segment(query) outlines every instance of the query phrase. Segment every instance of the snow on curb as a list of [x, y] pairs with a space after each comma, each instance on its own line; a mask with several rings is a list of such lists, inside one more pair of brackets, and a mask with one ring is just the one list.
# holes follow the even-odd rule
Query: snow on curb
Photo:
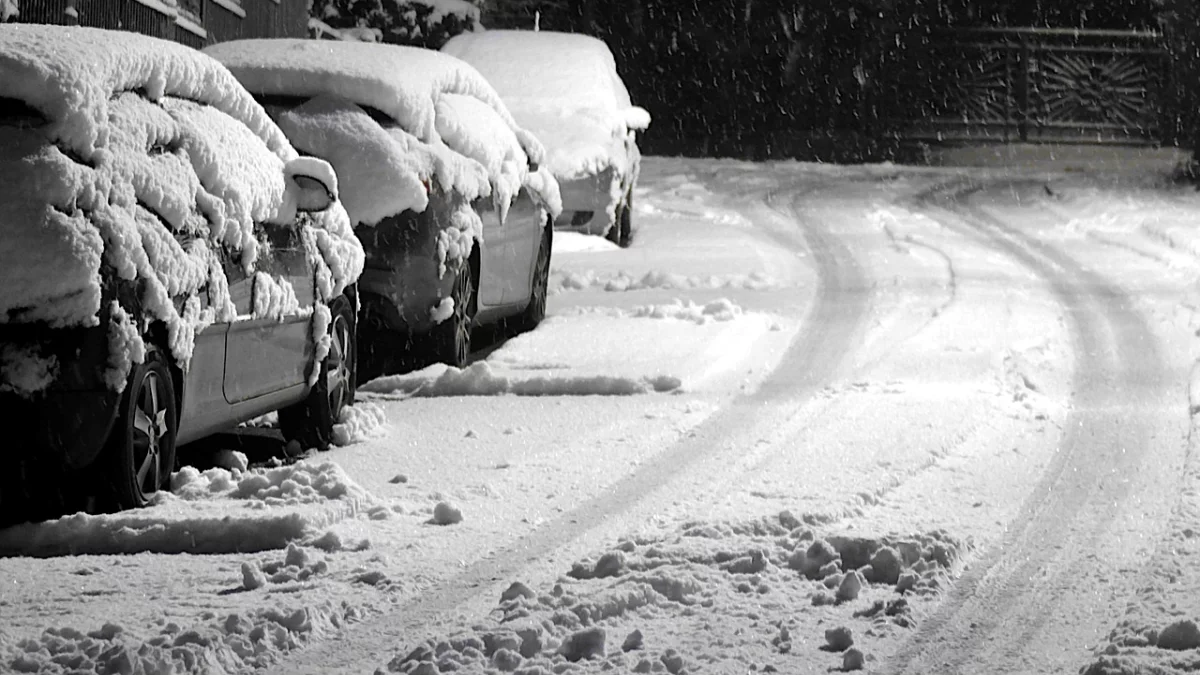
[[417, 372], [379, 378], [360, 386], [359, 391], [386, 394], [407, 394], [415, 397], [492, 396], [507, 394], [522, 396], [625, 396], [677, 390], [682, 383], [678, 378], [664, 375], [637, 378], [597, 374], [585, 375], [502, 375], [485, 360], [461, 369], [443, 364], [435, 364]]
[[331, 532], [321, 532], [330, 525], [382, 507], [382, 503], [347, 476], [340, 466], [331, 462], [300, 462], [289, 466], [245, 471], [214, 468], [202, 472], [187, 466], [172, 476], [172, 493], [159, 492], [151, 507], [112, 514], [92, 515], [81, 513], [42, 523], [27, 523], [0, 531], [0, 556], [46, 557], [90, 554], [179, 553], [210, 554], [259, 551], [284, 548], [294, 542], [306, 542], [332, 551], [342, 548], [342, 542]]

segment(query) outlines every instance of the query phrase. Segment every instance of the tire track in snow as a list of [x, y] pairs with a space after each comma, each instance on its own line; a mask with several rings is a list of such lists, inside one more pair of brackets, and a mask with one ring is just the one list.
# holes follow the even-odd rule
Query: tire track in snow
[[739, 396], [686, 435], [595, 496], [542, 525], [502, 549], [495, 551], [416, 597], [349, 628], [345, 634], [293, 654], [268, 672], [284, 675], [370, 672], [447, 622], [485, 616], [494, 606], [501, 590], [527, 570], [545, 566], [547, 560], [586, 553], [608, 539], [628, 532], [627, 514], [640, 510], [654, 513], [655, 494], [689, 479], [689, 474], [717, 475], [745, 451], [743, 443], [755, 437], [746, 431], [772, 422], [768, 414], [775, 406], [809, 400], [831, 382], [860, 339], [873, 292], [863, 270], [845, 243], [817, 222], [806, 219], [804, 230], [786, 231], [774, 226], [763, 230], [797, 255], [806, 254], [817, 267], [818, 286], [799, 332], [773, 373], [753, 392]]
[[1175, 469], [1182, 461], [1187, 411], [1171, 390], [1179, 378], [1167, 370], [1156, 337], [1125, 292], [1107, 278], [1083, 268], [1070, 257], [1002, 222], [976, 203], [986, 186], [958, 180], [930, 189], [917, 198], [949, 228], [975, 238], [1022, 264], [1044, 280], [1066, 312], [1077, 359], [1073, 376], [1074, 398], [1059, 451], [999, 544], [971, 565], [947, 596], [941, 609], [927, 619], [911, 642], [889, 664], [888, 672], [927, 673], [1074, 672], [1089, 657], [1088, 649], [1103, 637], [1136, 581], [1121, 572], [1136, 565], [1157, 540], [1158, 528], [1173, 502], [1179, 484]]

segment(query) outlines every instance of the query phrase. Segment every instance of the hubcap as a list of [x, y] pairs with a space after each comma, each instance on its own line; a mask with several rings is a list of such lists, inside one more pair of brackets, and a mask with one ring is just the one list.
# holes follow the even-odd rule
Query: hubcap
[[137, 399], [134, 415], [133, 452], [134, 464], [137, 468], [135, 476], [137, 486], [143, 495], [150, 495], [157, 491], [161, 483], [161, 466], [162, 440], [168, 431], [167, 409], [163, 406], [165, 393], [161, 390], [164, 384], [155, 371], [148, 371], [135, 392]]
[[326, 359], [326, 379], [330, 410], [336, 419], [345, 403], [346, 393], [350, 379], [349, 365], [346, 354], [350, 344], [349, 327], [345, 319], [340, 315], [335, 318], [331, 332], [331, 343], [329, 352]]

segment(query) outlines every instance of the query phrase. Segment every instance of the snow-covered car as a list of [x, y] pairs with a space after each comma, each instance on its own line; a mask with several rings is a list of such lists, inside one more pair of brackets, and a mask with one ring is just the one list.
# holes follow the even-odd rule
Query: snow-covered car
[[478, 69], [497, 90], [519, 125], [533, 133], [546, 146], [548, 166], [559, 183], [564, 210], [554, 226], [604, 236], [625, 247], [630, 243], [633, 193], [641, 162], [635, 135], [650, 126], [649, 112], [632, 104], [628, 91], [617, 71], [613, 55], [604, 42], [589, 36], [548, 31], [489, 30], [461, 34], [448, 41], [441, 51], [458, 57]]
[[466, 366], [471, 347], [471, 331], [478, 325], [503, 320], [528, 328], [540, 322], [545, 312], [553, 220], [561, 209], [557, 183], [540, 165], [545, 151], [537, 139], [517, 125], [493, 88], [469, 65], [437, 51], [383, 44], [278, 39], [233, 41], [214, 45], [205, 50], [226, 65], [264, 106], [300, 151], [328, 160], [338, 173], [344, 203], [366, 252], [366, 267], [361, 280], [360, 381], [393, 369], [396, 359], [415, 354], [422, 360]]
[[0, 340], [0, 405], [6, 437], [4, 473], [0, 473], [0, 510], [10, 519], [18, 503], [31, 517], [60, 513], [84, 494], [100, 510], [142, 506], [169, 482], [176, 447], [277, 409], [283, 435], [308, 447], [327, 447], [339, 414], [354, 396], [355, 283], [365, 258], [337, 196], [336, 175], [327, 161], [299, 156], [263, 110], [220, 63], [182, 45], [126, 32], [10, 23], [0, 27]]

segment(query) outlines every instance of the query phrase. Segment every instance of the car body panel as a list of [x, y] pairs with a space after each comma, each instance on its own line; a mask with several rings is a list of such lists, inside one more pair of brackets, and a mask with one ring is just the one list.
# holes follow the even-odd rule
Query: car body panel
[[266, 243], [259, 248], [258, 270], [287, 281], [292, 287], [298, 306], [283, 317], [254, 318], [254, 297], [256, 277], [247, 277], [236, 268], [227, 271], [232, 299], [239, 318], [230, 325], [226, 338], [225, 374], [223, 391], [227, 402], [236, 403], [304, 383], [312, 354], [309, 348], [311, 315], [315, 298], [313, 258], [307, 253], [297, 229], [268, 226], [262, 228]]

